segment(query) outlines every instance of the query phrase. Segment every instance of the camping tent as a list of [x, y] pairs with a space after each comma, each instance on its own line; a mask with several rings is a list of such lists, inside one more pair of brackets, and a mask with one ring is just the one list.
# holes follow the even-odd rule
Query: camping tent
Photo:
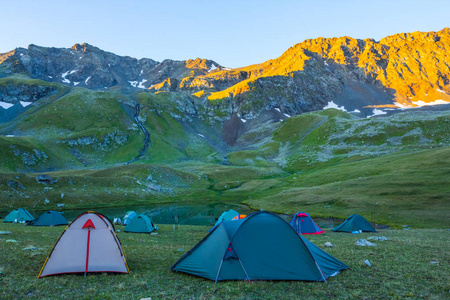
[[239, 216], [239, 213], [236, 211], [231, 209], [222, 213], [215, 224], [210, 230], [209, 228], [209, 232], [212, 232], [214, 229], [215, 228], [224, 221], [227, 221], [232, 220], [238, 216]]
[[291, 225], [298, 234], [320, 234], [325, 232], [312, 220], [312, 219], [308, 213], [303, 212], [299, 212], [295, 214], [294, 214], [289, 224]]
[[11, 212], [5, 217], [4, 222], [17, 223], [24, 223], [28, 221], [32, 221], [35, 219], [27, 210], [22, 208], [17, 208], [19, 209], [16, 209]]
[[332, 229], [332, 231], [339, 232], [353, 232], [357, 231], [370, 232], [376, 232], [375, 228], [363, 217], [362, 216], [357, 214], [354, 214], [349, 217], [341, 224]]
[[216, 281], [221, 280], [293, 280], [324, 281], [329, 277], [348, 267], [344, 264], [297, 234], [288, 223], [273, 213], [261, 211], [256, 212], [241, 220], [225, 221], [220, 224], [201, 241], [176, 262], [170, 270], [192, 274]]
[[231, 220], [236, 220], [243, 219], [247, 217], [248, 216], [244, 214], [240, 214], [236, 216]]
[[128, 225], [128, 223], [130, 223], [133, 218], [137, 216], [136, 212], [134, 211], [127, 211], [123, 219], [123, 225]]
[[68, 225], [67, 221], [61, 213], [56, 211], [48, 211], [44, 213], [32, 223], [35, 226], [51, 226], [64, 225]]
[[239, 215], [240, 214], [236, 211], [231, 209], [222, 213], [215, 224], [215, 226], [216, 226], [222, 222], [222, 221], [231, 220], [235, 217]]
[[113, 224], [103, 215], [96, 212], [84, 212], [72, 221], [69, 226], [65, 229], [53, 248], [44, 264], [38, 277], [43, 277], [53, 275], [71, 273], [111, 272], [118, 273], [129, 273], [128, 267], [125, 258], [120, 241], [115, 234]]
[[155, 230], [157, 228], [156, 227], [148, 216], [143, 214], [140, 214], [132, 219], [130, 223], [125, 227], [124, 231], [126, 232], [145, 233], [149, 233]]

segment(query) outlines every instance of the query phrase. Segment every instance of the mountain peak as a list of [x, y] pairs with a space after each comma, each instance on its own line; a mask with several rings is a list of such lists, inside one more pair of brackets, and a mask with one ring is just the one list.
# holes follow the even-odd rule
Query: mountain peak
[[86, 52], [90, 50], [100, 50], [100, 49], [87, 43], [78, 44], [78, 43], [71, 47], [71, 49], [77, 51], [81, 51]]

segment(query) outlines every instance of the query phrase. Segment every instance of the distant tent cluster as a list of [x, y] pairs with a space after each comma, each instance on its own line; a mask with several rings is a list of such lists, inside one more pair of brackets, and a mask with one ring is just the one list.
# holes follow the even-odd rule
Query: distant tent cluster
[[209, 232], [212, 232], [214, 228], [215, 228], [219, 225], [224, 221], [237, 220], [244, 219], [248, 215], [240, 214], [236, 211], [232, 209], [231, 209], [222, 213], [221, 215], [216, 222], [213, 228], [210, 229]]
[[[228, 210], [221, 215], [207, 236], [184, 255], [171, 267], [172, 271], [188, 273], [215, 281], [230, 280], [287, 280], [326, 281], [329, 277], [334, 276], [342, 270], [349, 269], [347, 265], [327, 253], [306, 239], [301, 235], [310, 234], [320, 234], [325, 233], [312, 219], [308, 213], [302, 212], [295, 213], [289, 223], [274, 213], [262, 211], [253, 213], [249, 216], [240, 214], [233, 210]], [[106, 217], [100, 213], [88, 211], [79, 215], [66, 227], [44, 263], [38, 277], [72, 273], [84, 274], [101, 272], [130, 273], [121, 244], [115, 232], [113, 223]], [[67, 221], [60, 212], [48, 211], [35, 220], [27, 210], [19, 208], [13, 211], [5, 217], [4, 222], [32, 222], [36, 226], [47, 226], [68, 225]], [[149, 233], [158, 228], [147, 215], [129, 211], [124, 217], [125, 232]], [[332, 230], [336, 232], [375, 232], [373, 226], [360, 215], [352, 215]]]

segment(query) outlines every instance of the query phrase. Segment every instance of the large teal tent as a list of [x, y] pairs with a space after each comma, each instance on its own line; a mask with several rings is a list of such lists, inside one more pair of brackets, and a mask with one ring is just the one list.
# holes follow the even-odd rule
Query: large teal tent
[[17, 208], [19, 209], [16, 209], [11, 212], [5, 217], [4, 222], [17, 223], [24, 223], [29, 221], [33, 221], [35, 219], [27, 210], [22, 208]]
[[125, 227], [124, 231], [126, 232], [145, 233], [149, 233], [157, 229], [156, 227], [148, 216], [143, 214], [140, 214], [132, 219], [130, 223]]
[[33, 222], [34, 227], [35, 226], [53, 226], [64, 225], [68, 225], [67, 221], [61, 213], [56, 211], [46, 211], [48, 212], [43, 213], [40, 217]]
[[339, 232], [355, 232], [359, 231], [366, 232], [376, 232], [375, 228], [363, 217], [362, 216], [357, 214], [354, 214], [350, 216], [341, 224], [332, 229], [332, 231]]
[[170, 270], [192, 274], [216, 281], [223, 280], [291, 280], [324, 281], [329, 277], [348, 267], [344, 264], [297, 234], [291, 226], [280, 217], [272, 213], [262, 211], [253, 213], [245, 219], [229, 221], [224, 221], [173, 265]]

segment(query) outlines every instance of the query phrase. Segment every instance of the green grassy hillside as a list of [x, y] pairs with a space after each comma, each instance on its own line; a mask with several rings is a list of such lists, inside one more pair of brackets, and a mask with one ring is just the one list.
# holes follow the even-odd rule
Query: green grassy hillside
[[[118, 91], [92, 91], [81, 88], [68, 89], [55, 84], [58, 92], [37, 101], [35, 105], [11, 121], [0, 126], [0, 203], [0, 211], [5, 212], [19, 206], [40, 210], [54, 208], [57, 203], [65, 203], [68, 209], [93, 209], [101, 207], [122, 207], [160, 203], [182, 203], [201, 204], [214, 203], [245, 204], [256, 210], [263, 209], [284, 213], [307, 211], [314, 216], [344, 218], [353, 213], [359, 213], [378, 223], [396, 226], [407, 224], [427, 228], [445, 228], [450, 226], [445, 214], [449, 209], [448, 197], [449, 191], [450, 111], [407, 111], [386, 117], [361, 119], [344, 112], [332, 109], [293, 116], [281, 122], [252, 127], [251, 131], [244, 132], [233, 147], [223, 144], [221, 124], [187, 113], [193, 108], [188, 104], [181, 110], [182, 96], [168, 93], [142, 93], [126, 95]], [[135, 160], [144, 147], [144, 134], [134, 119], [135, 103], [140, 103], [139, 121], [151, 137], [148, 148], [139, 159]], [[36, 174], [47, 174], [57, 181], [51, 185], [44, 185], [35, 181]], [[34, 85], [40, 83], [21, 78], [14, 78]]]
[[402, 152], [369, 159], [348, 159], [335, 162], [317, 169], [312, 169], [282, 178], [271, 179], [267, 182], [259, 180], [247, 182], [239, 188], [228, 192], [229, 197], [252, 197], [243, 201], [255, 209], [262, 209], [284, 213], [293, 213], [297, 211], [306, 211], [316, 216], [345, 218], [354, 213], [359, 213], [370, 219], [374, 218], [377, 223], [390, 225], [413, 224], [417, 226], [428, 228], [442, 227], [446, 228], [450, 226], [450, 220], [448, 219], [450, 187], [449, 181], [450, 175], [450, 147], [419, 151], [411, 153]]

